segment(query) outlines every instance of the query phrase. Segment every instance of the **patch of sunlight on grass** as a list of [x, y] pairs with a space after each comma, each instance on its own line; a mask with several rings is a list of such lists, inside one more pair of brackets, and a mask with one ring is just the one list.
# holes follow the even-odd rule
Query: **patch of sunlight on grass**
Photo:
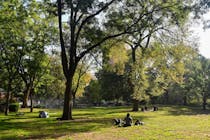
[[20, 137], [24, 137], [29, 135], [31, 133], [27, 131], [22, 129], [18, 129], [12, 128], [14, 129], [4, 130], [0, 132], [1, 136], [0, 134], [0, 139], [18, 139]]

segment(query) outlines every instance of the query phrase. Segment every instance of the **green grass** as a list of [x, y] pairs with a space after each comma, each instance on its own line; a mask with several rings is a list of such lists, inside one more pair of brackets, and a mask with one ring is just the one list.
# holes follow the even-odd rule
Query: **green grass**
[[[154, 140], [158, 139], [163, 140], [181, 140], [185, 139], [194, 140], [205, 140], [210, 139], [210, 111], [203, 111], [197, 108], [184, 107], [180, 106], [171, 106], [169, 107], [163, 106], [156, 112], [149, 111], [145, 112], [130, 112], [131, 108], [127, 107], [92, 108], [84, 109], [77, 109], [73, 110], [73, 114], [74, 120], [66, 121], [57, 121], [56, 118], [61, 116], [61, 110], [55, 110], [43, 109], [49, 112], [51, 118], [44, 119], [38, 118], [38, 109], [34, 109], [34, 113], [28, 113], [29, 109], [23, 109], [19, 111], [26, 113], [22, 116], [16, 116], [16, 114], [11, 114], [7, 117], [0, 113], [0, 139], [4, 140], [29, 139], [43, 139], [76, 140], [145, 140]], [[142, 126], [122, 127], [118, 127], [113, 125], [112, 119], [117, 118], [124, 118], [129, 111], [134, 120], [139, 119], [146, 123]]]

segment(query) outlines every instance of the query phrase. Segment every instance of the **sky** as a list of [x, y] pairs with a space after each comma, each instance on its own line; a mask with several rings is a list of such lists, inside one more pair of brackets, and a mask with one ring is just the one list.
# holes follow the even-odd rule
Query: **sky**
[[200, 38], [200, 42], [198, 43], [200, 43], [199, 48], [200, 53], [207, 58], [210, 58], [210, 29], [206, 29], [205, 31], [201, 28], [202, 29], [198, 28], [198, 37]]
[[[200, 24], [193, 27], [194, 34], [195, 33], [199, 38], [199, 50], [201, 54], [207, 58], [210, 58], [210, 28], [204, 30], [203, 27], [203, 26], [204, 25]], [[208, 13], [204, 15], [204, 19], [206, 20], [210, 20], [210, 12], [208, 12]]]

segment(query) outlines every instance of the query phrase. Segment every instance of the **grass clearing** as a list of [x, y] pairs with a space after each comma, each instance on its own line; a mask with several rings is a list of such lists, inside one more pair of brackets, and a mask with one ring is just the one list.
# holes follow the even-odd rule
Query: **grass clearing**
[[[74, 120], [66, 121], [57, 121], [56, 118], [61, 116], [61, 110], [41, 109], [35, 109], [33, 113], [28, 113], [29, 109], [21, 109], [20, 112], [25, 112], [24, 116], [18, 116], [14, 113], [7, 116], [0, 114], [0, 139], [4, 140], [41, 139], [75, 140], [121, 140], [140, 140], [157, 139], [166, 140], [170, 139], [174, 140], [181, 139], [197, 140], [199, 139], [206, 140], [210, 139], [210, 111], [203, 111], [197, 108], [186, 107], [180, 106], [161, 106], [158, 112], [154, 112], [150, 111], [144, 112], [132, 112], [130, 107], [111, 107], [107, 108], [103, 107], [82, 109], [74, 109], [73, 114]], [[112, 119], [117, 118], [124, 118], [127, 112], [129, 111], [134, 120], [139, 119], [145, 122], [145, 125], [141, 126], [123, 127], [118, 127], [113, 125]], [[49, 112], [50, 118], [38, 118], [38, 111], [43, 110]]]

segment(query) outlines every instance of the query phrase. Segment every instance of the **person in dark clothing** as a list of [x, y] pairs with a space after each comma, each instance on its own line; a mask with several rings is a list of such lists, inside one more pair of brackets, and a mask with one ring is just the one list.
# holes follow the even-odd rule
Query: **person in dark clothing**
[[123, 126], [125, 127], [133, 125], [132, 124], [132, 118], [128, 112], [127, 115], [124, 120], [124, 125]]
[[158, 107], [157, 106], [153, 106], [153, 111], [158, 111]]

